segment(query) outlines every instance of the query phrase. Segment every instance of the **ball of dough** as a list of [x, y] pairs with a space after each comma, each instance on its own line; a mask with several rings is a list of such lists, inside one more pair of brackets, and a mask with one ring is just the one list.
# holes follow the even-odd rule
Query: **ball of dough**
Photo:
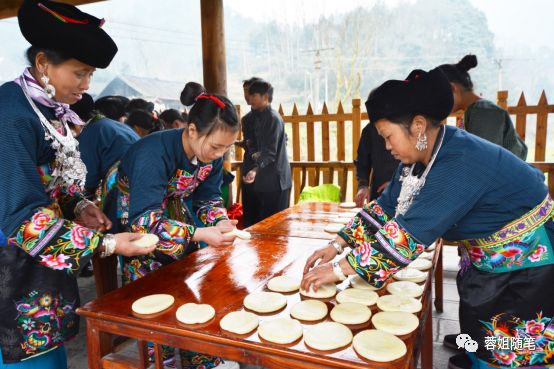
[[353, 336], [349, 328], [340, 323], [332, 322], [323, 322], [318, 324], [317, 324], [308, 329], [304, 335], [304, 341], [306, 345], [312, 348], [325, 351], [337, 349], [348, 345], [352, 342]]
[[157, 244], [159, 242], [159, 238], [157, 235], [153, 234], [145, 234], [140, 238], [136, 240], [132, 241], [131, 241], [135, 246], [147, 248]]
[[275, 292], [271, 292], [259, 291], [250, 294], [246, 296], [243, 302], [245, 307], [253, 311], [260, 313], [269, 313], [277, 311], [286, 306], [287, 300], [285, 296], [281, 294]]
[[176, 312], [176, 318], [181, 322], [187, 324], [199, 324], [204, 323], [212, 319], [215, 315], [215, 310], [211, 305], [205, 304], [188, 303], [179, 307]]
[[245, 334], [250, 332], [257, 328], [259, 323], [259, 319], [255, 314], [240, 310], [242, 311], [237, 311], [231, 312], [226, 315], [221, 319], [220, 323], [220, 327], [225, 330], [237, 334]]
[[304, 321], [315, 321], [320, 320], [326, 317], [328, 310], [327, 305], [323, 302], [316, 300], [304, 300], [294, 305], [291, 310], [290, 313], [293, 318], [298, 319]]
[[353, 340], [353, 346], [356, 352], [366, 359], [379, 362], [389, 362], [400, 358], [406, 354], [407, 348], [404, 342], [397, 337], [389, 333], [374, 329], [370, 329], [357, 333]]
[[288, 318], [280, 318], [268, 321], [262, 322], [258, 329], [258, 335], [265, 340], [276, 343], [283, 344], [289, 344], [299, 339], [303, 334], [302, 325], [296, 320], [286, 317]]
[[375, 304], [379, 296], [376, 292], [366, 289], [347, 288], [337, 294], [336, 298], [337, 302], [341, 303], [350, 302], [358, 303], [363, 305], [370, 306]]
[[267, 286], [269, 290], [276, 292], [292, 292], [298, 290], [300, 287], [300, 281], [294, 278], [287, 276], [278, 276], [269, 280], [268, 284]]
[[235, 229], [229, 232], [225, 233], [225, 235], [233, 235], [240, 239], [247, 240], [251, 239], [251, 235], [249, 232], [242, 230], [236, 229], [235, 227]]
[[175, 300], [173, 296], [168, 294], [153, 294], [140, 298], [133, 302], [132, 307], [132, 311], [139, 314], [152, 314], [160, 312], [168, 308], [173, 304]]
[[331, 311], [330, 315], [332, 320], [339, 323], [353, 325], [366, 323], [371, 317], [371, 311], [366, 305], [350, 302], [342, 303], [335, 306]]

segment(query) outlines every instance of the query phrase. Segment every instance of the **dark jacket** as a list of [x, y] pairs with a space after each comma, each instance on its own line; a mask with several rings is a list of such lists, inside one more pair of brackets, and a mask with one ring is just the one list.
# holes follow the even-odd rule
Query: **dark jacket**
[[269, 106], [262, 111], [252, 111], [252, 116], [254, 125], [255, 139], [259, 155], [255, 160], [255, 165], [258, 168], [254, 185], [255, 192], [270, 192], [286, 190], [292, 188], [291, 171], [286, 149], [287, 137], [283, 120], [279, 114]]

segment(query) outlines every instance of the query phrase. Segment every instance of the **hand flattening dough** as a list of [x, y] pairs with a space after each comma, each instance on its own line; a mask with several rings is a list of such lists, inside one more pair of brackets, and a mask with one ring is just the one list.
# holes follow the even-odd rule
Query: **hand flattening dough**
[[334, 297], [337, 291], [336, 286], [335, 284], [323, 284], [318, 288], [317, 292], [313, 291], [312, 287], [310, 287], [310, 291], [305, 291], [307, 290], [300, 289], [300, 294], [307, 297], [314, 298], [329, 298]]

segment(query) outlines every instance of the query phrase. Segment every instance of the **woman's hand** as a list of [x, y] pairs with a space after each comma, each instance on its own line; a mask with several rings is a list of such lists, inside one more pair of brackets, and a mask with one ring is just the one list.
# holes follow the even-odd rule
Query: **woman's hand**
[[369, 202], [369, 198], [370, 192], [369, 187], [363, 186], [364, 187], [360, 187], [354, 199], [357, 207], [363, 207], [365, 202]]
[[192, 240], [197, 242], [202, 241], [206, 243], [210, 246], [217, 247], [229, 246], [232, 245], [237, 235], [231, 234], [226, 234], [231, 231], [225, 232], [226, 228], [222, 227], [215, 226], [213, 227], [197, 228]]
[[243, 182], [247, 184], [249, 184], [254, 183], [256, 176], [257, 172], [254, 168], [253, 170], [251, 170], [244, 176], [243, 177]]
[[338, 253], [337, 249], [333, 245], [329, 245], [325, 247], [317, 250], [308, 258], [306, 263], [304, 269], [303, 273], [305, 274], [319, 261], [319, 265], [330, 262]]
[[333, 283], [339, 281], [339, 278], [335, 274], [332, 267], [331, 263], [325, 263], [317, 266], [304, 275], [301, 284], [301, 288], [306, 291], [310, 291], [310, 286], [313, 291], [317, 291], [319, 287], [323, 284], [329, 283]]
[[112, 223], [109, 219], [94, 203], [90, 202], [80, 213], [76, 220], [77, 223], [85, 227], [99, 231], [104, 232], [112, 227]]
[[238, 222], [238, 220], [234, 220], [228, 219], [230, 220], [222, 220], [217, 223], [215, 227], [219, 227], [218, 228], [221, 232], [226, 233], [230, 232], [236, 229], [236, 226]]
[[145, 234], [137, 233], [130, 233], [126, 232], [124, 233], [119, 233], [114, 235], [116, 242], [114, 253], [125, 256], [131, 256], [144, 255], [152, 252], [156, 249], [157, 245], [156, 244], [148, 247], [138, 246], [131, 242], [139, 239]]

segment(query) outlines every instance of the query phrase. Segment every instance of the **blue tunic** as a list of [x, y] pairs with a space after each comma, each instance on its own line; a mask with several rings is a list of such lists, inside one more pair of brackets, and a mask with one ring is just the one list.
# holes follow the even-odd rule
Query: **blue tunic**
[[98, 119], [94, 119], [88, 124], [85, 127], [78, 138], [81, 157], [87, 168], [87, 172], [85, 188], [90, 192], [94, 193], [99, 185], [100, 181], [104, 179], [108, 171], [115, 163], [121, 159], [131, 145], [140, 139], [138, 135], [133, 129], [126, 125], [107, 118], [103, 117]]

